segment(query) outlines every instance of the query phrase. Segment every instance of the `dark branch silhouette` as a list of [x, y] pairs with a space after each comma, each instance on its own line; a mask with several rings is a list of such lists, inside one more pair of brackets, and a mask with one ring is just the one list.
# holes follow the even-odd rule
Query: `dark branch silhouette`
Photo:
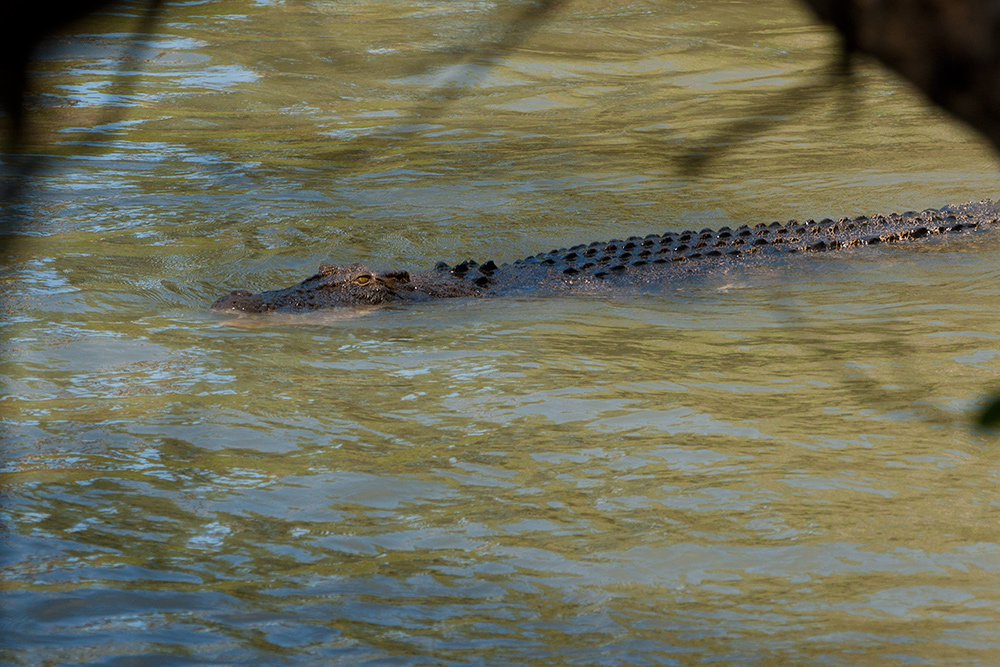
[[[692, 145], [688, 144], [678, 159], [678, 169], [685, 175], [700, 174], [711, 162], [732, 148], [736, 144], [746, 142], [769, 130], [780, 121], [780, 117], [793, 113], [800, 113], [821, 104], [831, 91], [841, 90], [844, 95], [849, 95], [851, 79], [853, 75], [850, 52], [844, 51], [828, 69], [825, 76], [817, 70], [816, 75], [822, 78], [811, 83], [793, 87], [771, 95], [766, 105], [755, 108], [752, 115], [726, 125], [709, 138]], [[851, 113], [853, 106], [844, 103], [845, 113]]]
[[[842, 36], [845, 56], [857, 51], [874, 57], [915, 85], [934, 103], [985, 136], [995, 148], [1000, 149], [1000, 0], [804, 0], [822, 20], [832, 25]], [[994, 393], [976, 419], [981, 427], [1000, 428], [1000, 397]]]
[[985, 135], [1000, 150], [1000, 7], [1000, 0], [804, 0], [820, 19], [834, 27], [842, 35], [845, 54], [856, 52], [873, 56], [919, 88], [931, 101]]

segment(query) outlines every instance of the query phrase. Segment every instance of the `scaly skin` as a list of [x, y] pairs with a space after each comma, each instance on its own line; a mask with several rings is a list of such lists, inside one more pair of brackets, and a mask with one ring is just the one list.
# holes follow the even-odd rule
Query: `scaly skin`
[[374, 271], [359, 263], [346, 266], [321, 265], [317, 274], [294, 286], [258, 294], [239, 289], [211, 304], [212, 310], [257, 313], [276, 311], [297, 312], [340, 307], [353, 308], [440, 298], [499, 296], [535, 290], [581, 291], [598, 285], [663, 283], [708, 270], [726, 270], [795, 252], [819, 252], [843, 248], [926, 239], [941, 235], [1000, 228], [1000, 205], [988, 199], [977, 203], [945, 207], [939, 210], [816, 221], [760, 224], [729, 229], [675, 232], [577, 246], [551, 251], [499, 266], [491, 261], [480, 264], [469, 260], [454, 266], [441, 262], [430, 272]]

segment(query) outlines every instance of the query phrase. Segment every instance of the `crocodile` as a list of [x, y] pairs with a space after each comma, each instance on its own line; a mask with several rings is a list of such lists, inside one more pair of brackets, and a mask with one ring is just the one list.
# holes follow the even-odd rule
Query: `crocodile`
[[508, 263], [464, 261], [455, 265], [441, 261], [430, 271], [374, 270], [360, 263], [345, 265], [322, 264], [314, 275], [291, 287], [254, 294], [246, 290], [235, 290], [213, 302], [211, 310], [250, 313], [297, 312], [339, 307], [356, 308], [434, 299], [501, 296], [541, 290], [580, 291], [611, 284], [658, 284], [713, 270], [726, 270], [793, 253], [814, 253], [846, 248], [912, 241], [1000, 227], [1000, 204], [990, 199], [972, 203], [908, 213], [769, 223], [681, 231], [578, 245], [546, 252]]

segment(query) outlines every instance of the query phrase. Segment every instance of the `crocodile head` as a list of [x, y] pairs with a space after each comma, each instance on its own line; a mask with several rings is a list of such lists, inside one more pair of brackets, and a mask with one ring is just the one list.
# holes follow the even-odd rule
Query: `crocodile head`
[[341, 307], [362, 307], [390, 303], [412, 298], [417, 295], [409, 274], [405, 271], [376, 272], [361, 264], [342, 266], [322, 264], [317, 273], [298, 284], [284, 289], [253, 294], [246, 290], [236, 290], [214, 302], [211, 310], [256, 313], [275, 311], [299, 311]]

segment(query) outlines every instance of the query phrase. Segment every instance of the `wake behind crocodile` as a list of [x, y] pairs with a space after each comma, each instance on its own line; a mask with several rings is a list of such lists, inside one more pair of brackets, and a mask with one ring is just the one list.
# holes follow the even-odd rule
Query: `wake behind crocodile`
[[335, 308], [363, 308], [414, 301], [468, 297], [499, 297], [541, 291], [564, 292], [604, 291], [618, 286], [665, 285], [710, 272], [730, 272], [797, 253], [817, 253], [885, 244], [925, 241], [937, 237], [995, 231], [1000, 227], [1000, 204], [990, 200], [922, 211], [848, 218], [765, 223], [629, 237], [553, 250], [508, 263], [464, 261], [455, 265], [442, 261], [429, 271], [374, 270], [362, 264], [321, 265], [316, 274], [293, 286], [257, 294], [238, 289], [212, 303], [212, 310], [250, 313], [301, 312]]

